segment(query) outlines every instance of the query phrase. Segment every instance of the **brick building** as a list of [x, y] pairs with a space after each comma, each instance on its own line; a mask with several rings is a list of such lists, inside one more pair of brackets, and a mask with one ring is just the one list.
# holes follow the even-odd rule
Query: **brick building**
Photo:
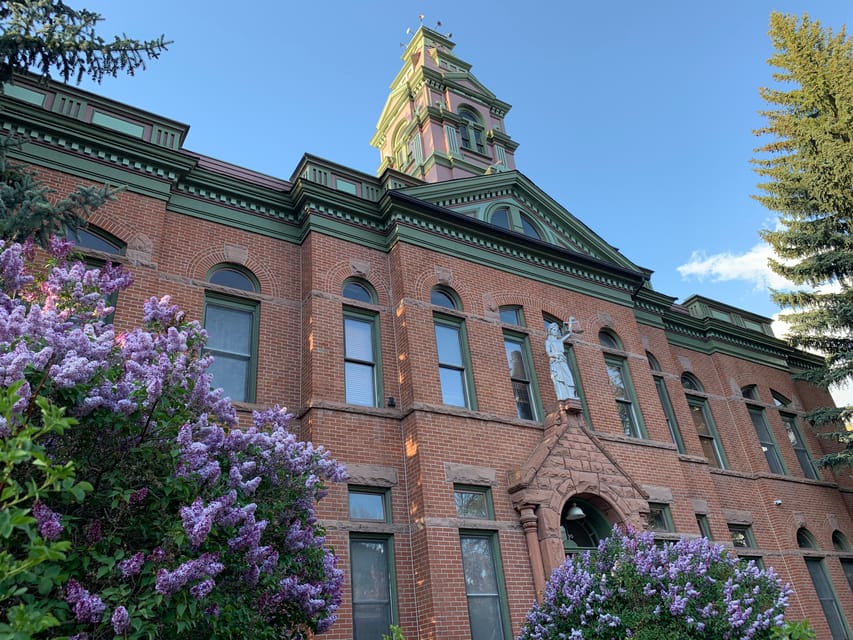
[[[74, 88], [19, 79], [2, 98], [2, 126], [27, 140], [19, 155], [60, 193], [86, 182], [127, 185], [116, 201], [96, 212], [80, 241], [94, 257], [122, 261], [134, 272], [135, 285], [117, 301], [116, 324], [138, 324], [142, 299], [168, 294], [210, 331], [216, 378], [243, 410], [280, 403], [297, 413], [302, 436], [329, 447], [351, 472], [348, 486], [335, 487], [320, 509], [332, 543], [347, 571], [345, 602], [328, 638], [379, 639], [390, 623], [400, 624], [408, 638], [512, 638], [550, 572], [571, 550], [592, 546], [617, 522], [650, 527], [661, 537], [708, 536], [772, 567], [795, 586], [788, 615], [811, 620], [822, 638], [849, 638], [853, 599], [853, 482], [850, 475], [817, 469], [812, 462], [830, 445], [814, 436], [801, 417], [806, 410], [832, 402], [828, 395], [791, 377], [817, 361], [773, 336], [769, 319], [697, 295], [681, 303], [650, 286], [651, 272], [632, 263], [514, 167], [515, 143], [502, 124], [509, 107], [476, 79], [445, 37], [422, 27], [408, 44], [372, 141], [382, 157], [377, 178], [306, 154], [288, 181], [263, 175], [183, 149], [187, 126]], [[545, 349], [550, 324], [564, 340], [557, 351]]]

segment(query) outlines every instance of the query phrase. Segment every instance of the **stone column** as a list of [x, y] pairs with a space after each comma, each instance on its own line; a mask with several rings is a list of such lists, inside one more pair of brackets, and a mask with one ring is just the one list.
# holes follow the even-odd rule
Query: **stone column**
[[545, 578], [543, 565], [538, 536], [538, 518], [536, 514], [536, 505], [528, 504], [523, 504], [520, 510], [520, 519], [526, 540], [537, 601], [541, 603], [545, 587]]

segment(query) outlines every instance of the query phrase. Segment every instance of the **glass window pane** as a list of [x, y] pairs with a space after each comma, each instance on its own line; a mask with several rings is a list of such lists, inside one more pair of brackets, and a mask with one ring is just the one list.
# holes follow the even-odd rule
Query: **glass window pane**
[[461, 541], [463, 567], [466, 585], [466, 590], [469, 595], [497, 595], [497, 581], [491, 543], [491, 539], [486, 537], [468, 537], [462, 536]]
[[386, 521], [385, 506], [385, 497], [383, 493], [351, 491], [349, 493], [349, 514], [351, 519]]
[[608, 375], [610, 379], [611, 388], [614, 394], [617, 399], [628, 399], [627, 396], [624, 383], [622, 367], [620, 365], [608, 363], [607, 368]]
[[526, 216], [521, 215], [521, 221], [523, 233], [528, 236], [537, 239], [541, 239], [539, 232]]
[[851, 591], [853, 591], [853, 560], [842, 559], [841, 561], [842, 567], [850, 587]]
[[249, 369], [249, 359], [226, 355], [213, 351], [214, 361], [209, 370], [213, 377], [212, 386], [215, 388], [222, 387], [226, 396], [237, 402], [247, 401], [247, 385]]
[[709, 437], [704, 437], [700, 436], [700, 442], [702, 446], [703, 452], [712, 467], [720, 467], [720, 461], [715, 446], [714, 439]]
[[485, 597], [479, 596], [468, 596], [468, 608], [472, 640], [502, 640], [504, 636], [503, 627], [501, 622], [500, 601], [497, 596]]
[[205, 327], [208, 333], [208, 339], [207, 346], [210, 350], [221, 351], [237, 354], [250, 355], [253, 325], [253, 315], [250, 311], [211, 304], [206, 306]]
[[448, 405], [465, 407], [467, 406], [464, 382], [464, 371], [457, 369], [442, 368], [439, 369], [442, 394], [442, 402]]
[[351, 540], [350, 547], [354, 638], [358, 640], [376, 640], [388, 633], [391, 622], [390, 561], [387, 541]]
[[509, 228], [509, 224], [508, 209], [498, 209], [491, 214], [490, 223], [505, 228]]
[[668, 507], [665, 505], [658, 505], [652, 504], [650, 506], [650, 510], [648, 518], [650, 530], [660, 532], [666, 532], [670, 531], [670, 527], [667, 513]]
[[518, 326], [523, 326], [521, 319], [520, 309], [516, 307], [502, 307], [499, 311], [501, 322]]
[[75, 243], [78, 247], [116, 254], [123, 254], [122, 247], [118, 244], [106, 238], [101, 235], [85, 229], [80, 228], [68, 234], [68, 238]]
[[830, 628], [832, 640], [848, 640], [848, 637], [840, 608], [827, 575], [823, 560], [819, 558], [805, 558], [806, 563], [825, 616]]
[[510, 371], [510, 378], [517, 380], [528, 380], [522, 349], [522, 345], [512, 340], [505, 340], [505, 351]]
[[748, 548], [755, 546], [749, 526], [728, 525], [732, 541], [733, 547]]
[[487, 496], [486, 491], [471, 491], [457, 490], [455, 493], [456, 512], [458, 517], [463, 518], [489, 519], [489, 514]]
[[536, 418], [530, 396], [529, 382], [512, 381], [514, 397], [517, 409], [517, 414], [520, 419], [531, 420], [535, 420]]
[[456, 304], [452, 297], [446, 292], [439, 290], [432, 290], [430, 300], [431, 304], [451, 309], [456, 309]]
[[349, 282], [344, 285], [342, 293], [345, 298], [367, 303], [372, 303], [373, 301], [371, 293], [361, 284], [354, 282]]
[[388, 569], [387, 544], [383, 541], [371, 541], [353, 540], [351, 544], [352, 583], [353, 602], [390, 602], [390, 591]]
[[711, 433], [706, 418], [703, 405], [699, 404], [691, 404], [690, 405], [691, 412], [695, 426], [700, 435], [711, 436]]
[[617, 408], [619, 415], [624, 435], [631, 437], [638, 437], [638, 432], [634, 418], [631, 404], [626, 402], [617, 402]]
[[376, 401], [375, 386], [374, 366], [368, 364], [364, 364], [351, 362], [345, 362], [345, 371], [346, 401], [349, 404], [354, 404], [364, 406], [374, 406]]
[[247, 291], [255, 292], [256, 288], [254, 284], [248, 276], [234, 269], [223, 268], [216, 271], [209, 276], [209, 282], [220, 285]]
[[458, 327], [439, 324], [435, 324], [435, 332], [439, 363], [443, 364], [462, 367], [462, 354], [460, 346], [459, 333]]
[[345, 357], [349, 359], [360, 360], [366, 362], [374, 362], [373, 322], [369, 320], [365, 320], [348, 317], [345, 320]]

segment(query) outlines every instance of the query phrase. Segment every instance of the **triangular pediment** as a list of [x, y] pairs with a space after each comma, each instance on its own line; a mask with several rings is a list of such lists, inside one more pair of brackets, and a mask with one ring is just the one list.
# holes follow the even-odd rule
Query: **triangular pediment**
[[[651, 274], [648, 270], [639, 267], [521, 173], [517, 171], [496, 171], [487, 175], [416, 186], [400, 190], [405, 194], [437, 206], [489, 223], [495, 220], [494, 214], [499, 209], [508, 208], [514, 224], [508, 230], [525, 233], [518, 220], [523, 216], [532, 224], [542, 241], [623, 270]], [[497, 225], [493, 224], [496, 232], [505, 231]]]

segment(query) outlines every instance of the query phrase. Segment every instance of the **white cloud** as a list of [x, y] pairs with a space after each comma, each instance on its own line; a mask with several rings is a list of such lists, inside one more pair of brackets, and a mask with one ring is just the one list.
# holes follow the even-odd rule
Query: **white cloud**
[[757, 244], [745, 253], [737, 254], [728, 252], [708, 255], [701, 251], [694, 251], [688, 262], [676, 268], [684, 279], [695, 278], [700, 281], [709, 280], [716, 282], [741, 280], [753, 283], [755, 290], [778, 289], [792, 289], [792, 283], [771, 271], [768, 265], [768, 260], [773, 254], [772, 248], [764, 242]]

